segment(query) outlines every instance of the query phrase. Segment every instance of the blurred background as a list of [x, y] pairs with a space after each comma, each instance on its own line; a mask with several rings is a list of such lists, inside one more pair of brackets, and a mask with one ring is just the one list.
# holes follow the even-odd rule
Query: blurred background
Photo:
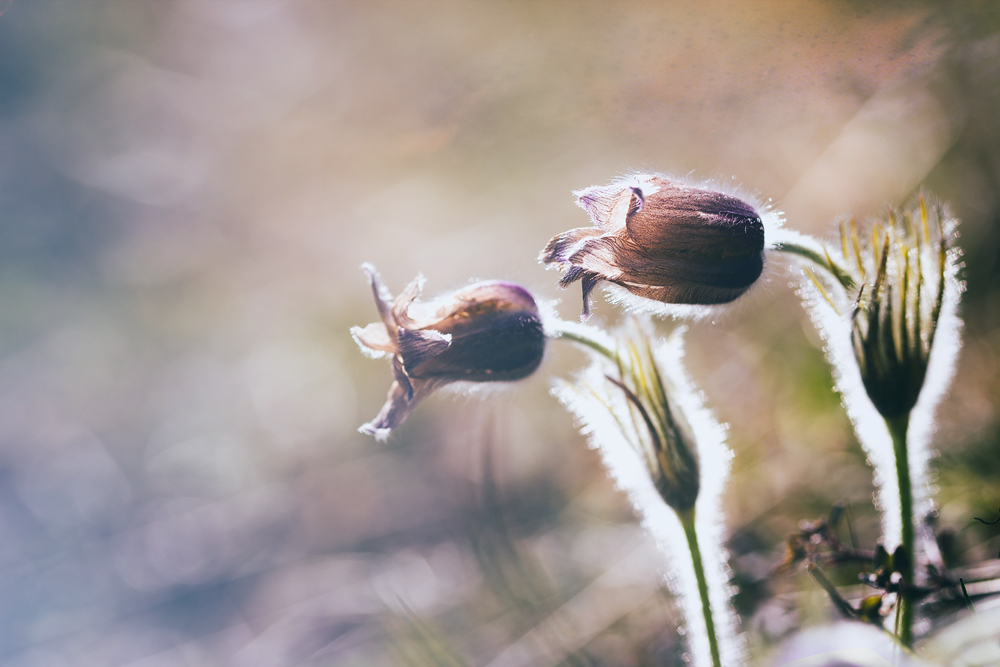
[[[360, 356], [347, 330], [377, 319], [359, 264], [373, 261], [394, 293], [421, 271], [431, 296], [481, 278], [514, 279], [572, 319], [580, 309], [579, 289], [562, 292], [535, 259], [551, 235], [590, 223], [570, 193], [635, 168], [738, 183], [785, 212], [789, 227], [825, 236], [835, 216], [875, 214], [925, 186], [963, 219], [965, 348], [935, 443], [938, 498], [952, 565], [968, 565], [996, 557], [1000, 529], [972, 522], [1000, 508], [1000, 8], [993, 2], [495, 2], [342, 2], [306, 0], [6, 0], [0, 19], [0, 663], [22, 667], [76, 665], [681, 665], [682, 639], [660, 568], [624, 500], [548, 392], [552, 379], [581, 367], [583, 354], [553, 343], [540, 373], [485, 398], [436, 394], [384, 445], [355, 431], [378, 412], [391, 378], [387, 364]], [[869, 469], [841, 409], [815, 334], [779, 266], [764, 285], [719, 318], [691, 325], [689, 371], [729, 430], [735, 465], [725, 504], [739, 611], [761, 656], [792, 629], [829, 619], [831, 606], [807, 574], [771, 575], [788, 533], [845, 500], [859, 544], [870, 548], [879, 534]], [[615, 323], [617, 311], [597, 298], [596, 321]]]

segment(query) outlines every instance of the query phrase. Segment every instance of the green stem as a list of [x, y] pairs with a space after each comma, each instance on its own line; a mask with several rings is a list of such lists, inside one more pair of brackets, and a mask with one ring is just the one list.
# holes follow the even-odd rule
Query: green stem
[[913, 506], [913, 497], [908, 457], [907, 436], [909, 414], [886, 420], [893, 443], [899, 492], [901, 528], [901, 544], [908, 557], [901, 573], [904, 586], [899, 595], [901, 609], [898, 638], [905, 647], [912, 647], [915, 602], [909, 599], [907, 590], [914, 585], [915, 563], [915, 532]]
[[710, 603], [707, 583], [695, 528], [695, 512], [694, 507], [677, 513], [681, 520], [686, 537], [696, 578], [712, 660], [714, 667], [721, 667], [721, 663], [713, 616]]
[[846, 289], [852, 289], [856, 283], [845, 269], [837, 264], [827, 252], [821, 253], [812, 248], [792, 242], [783, 242], [775, 243], [774, 248], [779, 251], [796, 255], [809, 260], [827, 271]]
[[589, 348], [607, 358], [614, 363], [617, 363], [618, 357], [613, 351], [599, 342], [593, 339], [575, 332], [560, 329], [556, 331], [553, 337], [556, 338], [569, 340], [576, 343]]

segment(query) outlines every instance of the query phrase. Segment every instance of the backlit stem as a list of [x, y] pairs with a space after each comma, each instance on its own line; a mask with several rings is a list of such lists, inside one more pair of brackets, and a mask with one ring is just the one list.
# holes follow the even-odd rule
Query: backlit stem
[[588, 348], [600, 354], [616, 364], [618, 357], [616, 353], [599, 341], [592, 337], [590, 337], [579, 331], [560, 328], [552, 333], [552, 338], [565, 339], [571, 341]]
[[898, 636], [900, 641], [904, 646], [911, 647], [913, 642], [913, 629], [915, 602], [908, 597], [908, 590], [914, 585], [915, 563], [915, 532], [913, 508], [913, 499], [907, 442], [907, 433], [909, 422], [909, 414], [903, 416], [885, 420], [892, 438], [895, 460], [900, 502], [901, 536], [901, 544], [908, 557], [901, 573], [904, 586], [898, 598], [901, 609]]
[[708, 587], [695, 527], [695, 508], [690, 509], [678, 512], [686, 537], [696, 578], [712, 661], [713, 667], [721, 667], [720, 654], [709, 596]]
[[827, 271], [846, 289], [854, 288], [855, 282], [846, 269], [842, 268], [827, 252], [821, 253], [813, 248], [791, 241], [780, 241], [773, 246], [776, 250], [796, 255], [809, 260]]

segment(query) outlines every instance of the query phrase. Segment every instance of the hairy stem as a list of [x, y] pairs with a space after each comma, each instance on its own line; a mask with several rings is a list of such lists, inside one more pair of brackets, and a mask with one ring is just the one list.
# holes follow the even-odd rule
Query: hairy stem
[[898, 603], [901, 607], [898, 636], [901, 643], [907, 647], [912, 647], [915, 602], [909, 598], [908, 591], [915, 585], [915, 532], [913, 506], [913, 501], [907, 441], [907, 433], [909, 422], [909, 414], [886, 420], [892, 438], [900, 500], [901, 544], [908, 557], [902, 572], [903, 584]]
[[709, 642], [713, 667], [721, 667], [721, 662], [712, 611], [709, 596], [708, 587], [695, 527], [695, 508], [691, 508], [677, 513], [681, 520], [686, 537], [696, 578], [704, 619], [707, 637]]
[[588, 348], [602, 355], [614, 363], [617, 363], [618, 357], [616, 353], [600, 342], [577, 331], [570, 331], [565, 329], [561, 329], [554, 332], [553, 338], [564, 339], [571, 341]]
[[809, 260], [827, 271], [846, 289], [854, 288], [855, 282], [846, 269], [842, 268], [827, 252], [821, 253], [814, 249], [801, 244], [790, 241], [783, 241], [773, 245], [776, 250], [796, 255]]

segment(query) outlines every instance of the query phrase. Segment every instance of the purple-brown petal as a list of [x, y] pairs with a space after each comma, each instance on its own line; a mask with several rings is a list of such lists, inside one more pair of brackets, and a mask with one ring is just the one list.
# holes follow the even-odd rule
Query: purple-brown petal
[[624, 189], [619, 183], [606, 186], [592, 186], [572, 193], [577, 197], [577, 204], [587, 212], [595, 226], [604, 229], [611, 217], [611, 213]]
[[577, 197], [577, 205], [586, 210], [594, 225], [606, 232], [616, 231], [623, 226], [627, 217], [642, 208], [646, 197], [657, 191], [658, 185], [663, 179], [653, 175], [634, 175], [605, 186], [594, 186], [573, 192]]
[[408, 382], [406, 387], [401, 386], [398, 382], [393, 382], [389, 390], [386, 401], [375, 418], [359, 428], [359, 432], [376, 437], [381, 440], [385, 440], [391, 431], [401, 425], [409, 416], [420, 402], [448, 382], [436, 379], [414, 381], [412, 387]]
[[762, 253], [764, 245], [764, 229], [760, 216], [750, 205], [736, 198], [717, 192], [681, 186], [664, 180], [657, 192], [648, 197], [642, 209], [629, 217], [626, 225], [629, 239], [649, 253], [654, 254], [669, 252], [693, 256], [702, 256], [715, 260]]
[[419, 367], [428, 360], [443, 353], [451, 344], [451, 336], [433, 329], [423, 330], [408, 330], [401, 327], [398, 331], [398, 350], [404, 367], [410, 372]]
[[560, 287], [565, 287], [579, 280], [582, 285], [583, 306], [581, 315], [585, 321], [590, 315], [590, 293], [603, 280], [618, 282], [623, 276], [616, 260], [616, 248], [619, 242], [614, 236], [602, 236], [598, 238], [591, 238], [575, 246], [576, 250], [567, 260], [571, 265], [560, 281]]
[[570, 256], [578, 250], [580, 244], [590, 238], [601, 236], [604, 232], [600, 228], [590, 227], [569, 230], [552, 238], [548, 243], [541, 256], [541, 260], [547, 264], [568, 262]]
[[592, 271], [590, 271], [580, 266], [572, 266], [566, 273], [560, 281], [560, 287], [567, 287], [574, 282], [581, 281], [583, 303], [581, 317], [584, 320], [588, 319], [591, 313], [589, 296], [592, 291], [604, 277]]
[[618, 236], [603, 236], [598, 238], [590, 239], [583, 243], [569, 259], [569, 263], [583, 268], [598, 275], [607, 280], [617, 280], [623, 278], [625, 271], [619, 260], [621, 253], [622, 242]]
[[392, 303], [393, 299], [390, 292], [381, 282], [380, 276], [373, 265], [368, 263], [364, 263], [361, 268], [368, 278], [374, 297], [377, 310], [382, 321], [389, 332], [390, 337], [395, 341], [395, 330], [397, 325], [392, 315]]
[[403, 364], [399, 355], [392, 357], [391, 368], [393, 375], [396, 384], [400, 386], [408, 400], [412, 398], [414, 391], [409, 375]]
[[409, 308], [420, 295], [424, 284], [424, 280], [423, 276], [418, 274], [394, 300], [392, 306], [392, 315], [397, 326], [402, 327], [408, 327], [413, 325], [413, 321], [409, 315]]
[[415, 367], [407, 366], [407, 371], [412, 378], [442, 377], [476, 382], [517, 380], [530, 375], [540, 364], [544, 351], [545, 339], [540, 317], [534, 300], [526, 290], [512, 283], [494, 282], [474, 285], [455, 293], [455, 306], [441, 320], [428, 327], [450, 337], [450, 346], [439, 354], [427, 358]]
[[590, 295], [593, 290], [600, 282], [603, 278], [598, 274], [590, 272], [585, 272], [581, 278], [582, 294], [582, 298], [583, 304], [581, 314], [582, 319], [585, 321], [590, 318], [591, 312]]

